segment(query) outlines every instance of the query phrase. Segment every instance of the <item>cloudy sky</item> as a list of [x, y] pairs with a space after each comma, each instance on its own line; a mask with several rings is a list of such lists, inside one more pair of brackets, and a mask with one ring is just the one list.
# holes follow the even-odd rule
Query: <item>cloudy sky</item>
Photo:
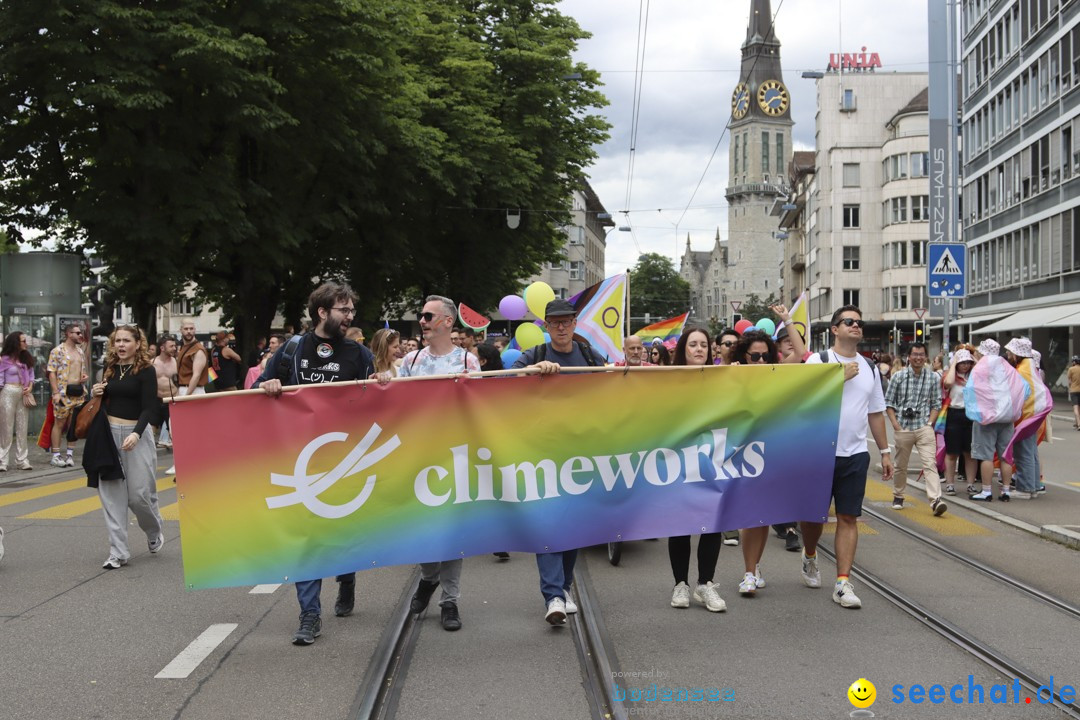
[[[689, 232], [694, 250], [710, 250], [717, 227], [726, 238], [725, 189], [728, 171], [728, 136], [722, 132], [729, 116], [731, 93], [738, 80], [741, 44], [744, 40], [751, 0], [642, 0], [649, 3], [636, 156], [629, 205], [626, 200], [640, 4], [631, 0], [561, 0], [559, 7], [594, 36], [580, 45], [576, 58], [601, 71], [610, 105], [601, 111], [613, 126], [610, 140], [598, 148], [599, 158], [589, 172], [592, 185], [619, 225], [627, 225], [626, 209], [634, 232], [609, 232], [605, 267], [609, 276], [632, 266], [641, 252], [681, 255]], [[795, 150], [814, 149], [815, 83], [800, 76], [805, 70], [825, 70], [830, 52], [878, 52], [885, 71], [925, 71], [927, 59], [927, 0], [771, 0], [784, 70], [784, 81], [792, 97]], [[703, 173], [705, 177], [688, 210], [683, 214]], [[706, 173], [706, 165], [719, 140], [720, 145]]]

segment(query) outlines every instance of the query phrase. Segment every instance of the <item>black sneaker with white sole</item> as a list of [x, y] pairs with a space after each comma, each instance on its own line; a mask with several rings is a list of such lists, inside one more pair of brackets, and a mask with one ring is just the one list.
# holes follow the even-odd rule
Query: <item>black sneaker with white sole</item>
[[300, 616], [300, 625], [294, 636], [292, 641], [294, 645], [299, 645], [304, 646], [313, 644], [316, 638], [321, 635], [321, 618], [313, 612], [305, 613]]

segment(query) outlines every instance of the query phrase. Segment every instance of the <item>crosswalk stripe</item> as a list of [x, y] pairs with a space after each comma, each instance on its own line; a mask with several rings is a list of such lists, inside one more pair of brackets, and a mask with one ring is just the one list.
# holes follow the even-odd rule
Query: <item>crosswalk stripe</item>
[[183, 679], [188, 677], [197, 667], [204, 660], [239, 626], [234, 623], [223, 623], [212, 625], [193, 641], [182, 651], [161, 671], [154, 677], [157, 679]]
[[0, 507], [11, 505], [69, 491], [74, 489], [86, 487], [87, 477], [82, 477], [73, 480], [55, 483], [16, 491], [0, 496]]
[[[935, 517], [929, 507], [929, 503], [912, 499], [910, 493], [904, 497], [904, 510], [886, 510], [886, 512], [897, 513], [928, 529], [945, 536], [966, 536], [991, 535], [991, 531], [980, 525], [949, 512], [939, 517]], [[867, 500], [881, 502], [892, 501], [892, 485], [870, 478], [867, 483], [865, 496]], [[914, 488], [909, 486], [909, 490], [919, 492]], [[949, 497], [942, 497], [948, 504]]]
[[249, 592], [249, 594], [271, 594], [277, 590], [281, 585], [280, 583], [278, 584], [262, 584], [254, 586]]
[[[20, 519], [69, 519], [101, 509], [99, 497], [95, 494], [93, 496], [50, 507], [31, 513], [19, 516]], [[159, 493], [175, 487], [171, 477], [157, 480], [157, 489]]]

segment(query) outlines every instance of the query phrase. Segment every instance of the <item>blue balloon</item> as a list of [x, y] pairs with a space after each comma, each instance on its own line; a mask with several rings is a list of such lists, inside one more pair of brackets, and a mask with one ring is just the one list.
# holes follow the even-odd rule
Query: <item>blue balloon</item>
[[756, 327], [767, 335], [772, 336], [776, 330], [775, 322], [770, 319], [764, 318], [757, 321]]
[[509, 369], [517, 360], [522, 355], [521, 351], [517, 349], [508, 348], [502, 352], [501, 356], [504, 368]]
[[543, 334], [544, 341], [545, 343], [549, 343], [551, 342], [551, 338], [549, 333], [545, 332]]

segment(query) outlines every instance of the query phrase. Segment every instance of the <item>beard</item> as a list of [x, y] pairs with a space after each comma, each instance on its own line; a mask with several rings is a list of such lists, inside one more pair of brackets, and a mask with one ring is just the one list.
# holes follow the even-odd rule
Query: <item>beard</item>
[[317, 334], [331, 341], [339, 341], [345, 338], [345, 333], [342, 328], [341, 323], [329, 321], [323, 324], [321, 331], [317, 330]]

